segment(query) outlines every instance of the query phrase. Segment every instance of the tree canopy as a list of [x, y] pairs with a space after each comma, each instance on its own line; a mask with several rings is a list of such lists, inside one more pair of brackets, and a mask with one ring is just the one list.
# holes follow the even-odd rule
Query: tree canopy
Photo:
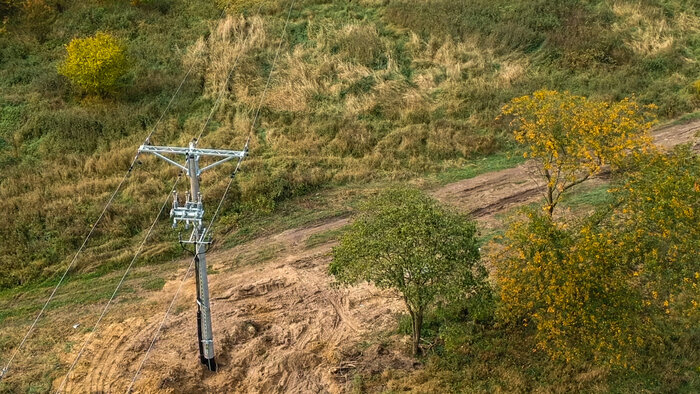
[[420, 332], [424, 313], [439, 297], [453, 300], [470, 296], [484, 288], [486, 272], [480, 261], [475, 224], [461, 216], [448, 211], [420, 191], [407, 188], [392, 188], [367, 201], [361, 208], [359, 215], [334, 250], [330, 271], [341, 284], [352, 284], [362, 281], [370, 282], [381, 288], [394, 288], [402, 295], [413, 323], [413, 352], [419, 353]]
[[539, 90], [530, 95], [516, 98], [502, 108], [502, 115], [512, 116], [511, 125], [514, 129], [514, 137], [517, 142], [526, 146], [524, 156], [536, 159], [538, 172], [546, 183], [546, 203], [545, 210], [551, 214], [565, 192], [596, 174], [606, 165], [619, 165], [624, 158], [635, 152], [644, 152], [651, 148], [651, 142], [648, 131], [654, 123], [653, 106], [642, 106], [632, 99], [626, 98], [618, 102], [612, 103], [591, 100], [582, 96], [576, 96], [568, 92], [563, 93], [547, 90]]
[[594, 215], [561, 223], [540, 212], [529, 211], [525, 220], [514, 220], [504, 238], [504, 248], [493, 257], [501, 303], [501, 315], [511, 322], [535, 328], [539, 347], [555, 358], [570, 359], [592, 359], [625, 365], [642, 349], [652, 349], [661, 345], [663, 340], [693, 328], [700, 316], [700, 226], [700, 185], [700, 160], [686, 145], [668, 154], [656, 152], [638, 157], [616, 187], [610, 190], [614, 198], [613, 205], [600, 207]]

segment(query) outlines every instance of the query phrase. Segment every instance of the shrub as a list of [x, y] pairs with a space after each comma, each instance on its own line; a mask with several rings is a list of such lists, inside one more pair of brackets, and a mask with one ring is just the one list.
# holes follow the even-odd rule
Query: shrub
[[88, 94], [107, 94], [114, 93], [119, 86], [120, 82], [129, 70], [130, 66], [126, 53], [125, 45], [118, 39], [106, 33], [98, 32], [95, 36], [81, 39], [75, 38], [66, 46], [67, 55], [63, 62], [58, 66], [59, 73], [67, 77], [78, 88]]
[[671, 154], [656, 153], [642, 157], [637, 170], [628, 173], [622, 186], [615, 190], [619, 206], [613, 218], [614, 227], [623, 230], [614, 236], [623, 245], [621, 254], [634, 267], [635, 275], [644, 287], [645, 303], [659, 307], [663, 315], [680, 324], [684, 331], [696, 324], [700, 316], [700, 269], [698, 253], [700, 249], [700, 165], [700, 159], [687, 145], [676, 148]]
[[532, 210], [525, 221], [514, 221], [505, 236], [505, 251], [495, 257], [496, 276], [502, 302], [500, 313], [508, 322], [535, 327], [538, 346], [553, 358], [571, 361], [593, 359], [620, 364], [628, 363], [626, 356], [634, 353], [634, 348], [644, 345], [652, 338], [650, 320], [641, 313], [643, 305], [638, 289], [630, 285], [631, 271], [613, 242], [614, 238], [606, 231], [599, 231], [593, 223], [570, 229], [566, 225], [555, 223], [548, 215]]
[[569, 226], [552, 221], [551, 217], [538, 212], [529, 212], [527, 220], [513, 222], [505, 237], [505, 250], [494, 258], [502, 303], [501, 312], [505, 319], [525, 325], [534, 325], [539, 346], [554, 357], [569, 360], [589, 358], [623, 364], [633, 361], [640, 351], [657, 349], [663, 339], [677, 342], [679, 338], [689, 338], [700, 315], [700, 276], [697, 253], [700, 247], [700, 160], [687, 145], [667, 155], [656, 152], [635, 158], [636, 162], [626, 174], [621, 186], [611, 189], [616, 202], [610, 207], [604, 207], [581, 224]]

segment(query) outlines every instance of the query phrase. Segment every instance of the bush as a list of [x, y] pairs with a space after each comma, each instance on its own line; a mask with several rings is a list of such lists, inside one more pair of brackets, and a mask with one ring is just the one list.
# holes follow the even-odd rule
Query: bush
[[593, 358], [619, 364], [633, 362], [643, 351], [655, 355], [663, 343], [675, 343], [690, 338], [700, 316], [700, 276], [697, 253], [700, 247], [700, 161], [688, 146], [681, 146], [669, 154], [653, 153], [636, 158], [620, 186], [610, 190], [615, 198], [613, 206], [600, 208], [596, 214], [575, 225], [554, 222], [548, 215], [530, 211], [527, 220], [514, 222], [505, 236], [505, 251], [494, 258], [502, 303], [501, 314], [513, 323], [534, 326], [539, 346], [552, 356], [569, 360]]
[[634, 268], [636, 277], [642, 286], [646, 304], [659, 308], [666, 320], [686, 331], [700, 319], [700, 267], [698, 255], [700, 248], [700, 164], [700, 159], [687, 145], [676, 148], [671, 154], [654, 154], [643, 157], [637, 170], [628, 173], [623, 185], [615, 191], [619, 206], [612, 220], [614, 227], [623, 230], [613, 236], [623, 245], [621, 254]]
[[82, 39], [75, 38], [66, 46], [67, 52], [66, 58], [58, 67], [59, 73], [70, 79], [71, 83], [86, 93], [101, 95], [115, 93], [119, 86], [122, 79], [129, 71], [130, 63], [127, 57], [125, 45], [118, 39], [106, 33], [98, 32], [95, 36]]

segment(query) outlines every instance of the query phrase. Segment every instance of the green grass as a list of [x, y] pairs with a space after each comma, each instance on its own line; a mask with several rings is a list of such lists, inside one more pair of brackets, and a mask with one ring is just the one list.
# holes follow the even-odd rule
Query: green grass
[[669, 125], [678, 125], [685, 124], [698, 120], [700, 120], [700, 111], [696, 111], [691, 113], [683, 115], [669, 123]]
[[482, 174], [501, 170], [514, 167], [526, 161], [519, 150], [511, 150], [509, 151], [501, 152], [481, 158], [470, 160], [458, 168], [451, 168], [439, 173], [435, 175], [439, 185], [443, 185], [454, 182], [475, 177]]
[[144, 282], [141, 286], [142, 289], [152, 291], [157, 291], [162, 290], [162, 289], [165, 284], [165, 279], [158, 277], [154, 278], [151, 278]]
[[573, 210], [577, 210], [583, 208], [600, 208], [613, 202], [613, 197], [609, 191], [610, 185], [606, 184], [592, 187], [590, 189], [586, 184], [582, 184], [583, 188], [569, 195], [565, 195], [565, 198], [562, 200], [560, 208], [564, 209], [569, 208]]
[[311, 235], [305, 242], [305, 248], [309, 249], [332, 242], [339, 240], [342, 235], [346, 229], [343, 227]]

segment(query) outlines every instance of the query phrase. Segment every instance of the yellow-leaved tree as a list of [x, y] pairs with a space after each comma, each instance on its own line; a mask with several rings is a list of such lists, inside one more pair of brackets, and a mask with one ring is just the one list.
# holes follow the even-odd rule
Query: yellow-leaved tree
[[566, 191], [599, 173], [606, 164], [615, 165], [632, 152], [645, 151], [652, 145], [648, 132], [655, 120], [652, 112], [654, 105], [643, 106], [629, 98], [613, 103], [590, 100], [585, 97], [548, 90], [540, 90], [530, 95], [516, 98], [502, 108], [502, 116], [511, 116], [516, 141], [526, 146], [525, 156], [534, 159], [537, 163], [537, 170], [546, 183], [546, 204], [544, 208], [550, 216]]
[[553, 358], [568, 361], [592, 360], [620, 365], [630, 363], [629, 356], [634, 354], [636, 348], [655, 345], [659, 341], [651, 319], [645, 311], [640, 289], [633, 285], [632, 269], [621, 252], [622, 247], [616, 239], [617, 230], [600, 224], [595, 217], [577, 227], [554, 222], [550, 216], [540, 211], [529, 211], [526, 220], [515, 221], [504, 236], [504, 248], [492, 257], [501, 300], [500, 315], [506, 321], [533, 329], [538, 347]]
[[126, 47], [119, 39], [107, 33], [99, 32], [91, 37], [74, 39], [66, 46], [67, 55], [63, 62], [59, 64], [58, 69], [59, 73], [65, 76], [77, 87], [85, 93], [102, 95], [113, 93], [118, 89], [121, 80], [129, 71], [130, 63], [126, 53]]
[[596, 209], [596, 213], [576, 222], [558, 223], [541, 211], [529, 211], [525, 220], [514, 221], [503, 238], [503, 247], [492, 256], [501, 302], [499, 312], [506, 321], [533, 329], [539, 347], [553, 357], [568, 360], [592, 360], [624, 365], [639, 361], [638, 354], [658, 354], [662, 352], [696, 352], [692, 346], [684, 347], [675, 344], [697, 342], [697, 323], [700, 319], [700, 225], [700, 158], [686, 145], [667, 153], [655, 152], [635, 158], [617, 186], [611, 189], [613, 204]]

